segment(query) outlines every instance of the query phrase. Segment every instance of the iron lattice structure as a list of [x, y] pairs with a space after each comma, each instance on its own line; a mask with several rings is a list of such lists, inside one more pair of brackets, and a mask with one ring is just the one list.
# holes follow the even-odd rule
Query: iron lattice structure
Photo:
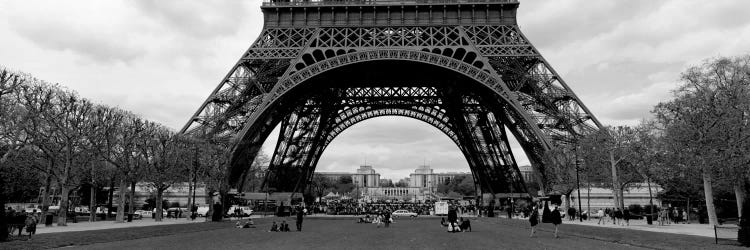
[[577, 137], [602, 126], [519, 29], [516, 20], [517, 0], [420, 0], [402, 1], [378, 0], [314, 1], [272, 1], [263, 3], [264, 28], [260, 35], [201, 106], [181, 131], [225, 141], [234, 145], [229, 173], [229, 185], [241, 187], [240, 178], [254, 160], [262, 144], [276, 125], [280, 124], [281, 130], [264, 183], [265, 188], [282, 192], [300, 192], [309, 183], [321, 154], [338, 134], [360, 121], [381, 116], [403, 116], [423, 121], [439, 129], [455, 143], [467, 159], [475, 181], [484, 193], [510, 193], [527, 192], [508, 142], [509, 132], [518, 140], [537, 172], [540, 183], [546, 183], [545, 153], [554, 146], [575, 141]]

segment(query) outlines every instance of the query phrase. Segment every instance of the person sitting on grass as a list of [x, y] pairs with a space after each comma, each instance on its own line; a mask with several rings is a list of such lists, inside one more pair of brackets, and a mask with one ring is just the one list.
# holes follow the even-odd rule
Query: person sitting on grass
[[445, 217], [441, 217], [441, 225], [442, 227], [446, 227], [447, 225], [447, 221], [446, 223]]
[[280, 231], [283, 232], [288, 232], [290, 231], [289, 226], [286, 222], [287, 221], [283, 220], [280, 226]]
[[460, 220], [461, 221], [460, 226], [459, 226], [461, 230], [465, 232], [467, 230], [471, 232], [471, 225], [469, 220], [467, 218], [465, 221], [462, 217]]
[[271, 228], [269, 232], [278, 232], [279, 230], [277, 225], [275, 221], [273, 221], [272, 224]]
[[245, 223], [243, 226], [243, 228], [255, 228], [254, 222], [253, 220], [249, 218]]

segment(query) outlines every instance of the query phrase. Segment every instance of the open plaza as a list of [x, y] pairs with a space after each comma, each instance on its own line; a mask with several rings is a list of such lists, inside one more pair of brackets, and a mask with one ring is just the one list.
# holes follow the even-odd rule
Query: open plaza
[[[307, 216], [302, 231], [280, 232], [269, 232], [272, 223], [284, 220], [294, 225], [294, 218], [254, 217], [254, 228], [235, 228], [236, 220], [220, 222], [190, 222], [183, 220], [159, 224], [140, 222], [117, 224], [110, 222], [97, 222], [90, 228], [85, 231], [75, 231], [78, 225], [72, 226], [67, 230], [56, 230], [40, 228], [39, 233], [30, 241], [20, 240], [0, 244], [3, 249], [41, 249], [65, 247], [79, 249], [731, 249], [738, 248], [735, 241], [721, 240], [717, 245], [712, 237], [689, 235], [709, 232], [707, 225], [692, 228], [688, 225], [653, 226], [633, 225], [628, 228], [620, 226], [598, 226], [594, 224], [565, 223], [561, 226], [560, 237], [554, 238], [552, 224], [542, 224], [533, 238], [529, 237], [530, 229], [527, 220], [500, 218], [469, 218], [472, 227], [470, 232], [449, 233], [440, 223], [440, 217], [398, 218], [387, 228], [365, 223], [356, 223], [356, 217]], [[637, 227], [654, 229], [648, 231]]]

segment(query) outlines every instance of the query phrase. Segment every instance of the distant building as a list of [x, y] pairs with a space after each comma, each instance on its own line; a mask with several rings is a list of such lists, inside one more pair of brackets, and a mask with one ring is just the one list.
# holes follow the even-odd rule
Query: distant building
[[410, 187], [435, 188], [440, 184], [444, 184], [449, 182], [453, 180], [459, 176], [466, 176], [472, 178], [474, 177], [470, 173], [458, 172], [436, 173], [427, 165], [423, 165], [418, 167], [414, 172], [410, 174]]
[[522, 176], [525, 183], [537, 182], [534, 179], [532, 166], [528, 165], [523, 165], [525, 166], [519, 166], [519, 170]]
[[355, 186], [360, 187], [380, 187], [380, 174], [376, 173], [372, 166], [363, 165], [359, 168], [355, 174], [353, 174], [352, 178]]
[[[585, 211], [590, 204], [592, 211], [601, 208], [610, 208], [614, 207], [614, 202], [612, 189], [608, 188], [593, 188], [589, 189], [583, 188], [580, 191], [582, 207]], [[626, 207], [632, 204], [638, 204], [642, 206], [645, 206], [649, 204], [649, 191], [646, 183], [637, 183], [632, 187], [624, 190], [623, 194], [624, 198], [624, 204]], [[656, 198], [658, 192], [663, 191], [663, 189], [658, 185], [652, 182], [651, 187], [651, 191], [653, 199], [653, 204], [656, 206], [662, 206], [662, 201]], [[577, 209], [578, 203], [577, 190], [574, 190], [571, 194], [571, 202]]]
[[327, 178], [333, 182], [338, 182], [341, 177], [348, 176], [352, 178], [353, 184], [357, 187], [380, 187], [380, 174], [375, 171], [371, 166], [367, 165], [363, 165], [358, 168], [355, 173], [345, 172], [320, 172], [314, 173]]
[[[163, 199], [167, 200], [170, 204], [175, 203], [179, 203], [180, 207], [187, 207], [188, 197], [193, 195], [189, 191], [189, 187], [187, 182], [182, 183], [176, 183], [163, 192]], [[145, 205], [147, 199], [151, 198], [155, 198], [156, 194], [155, 190], [146, 183], [144, 182], [138, 182], [135, 187], [135, 202], [134, 204], [136, 208], [140, 208], [144, 203]], [[201, 205], [208, 204], [207, 201], [208, 196], [205, 184], [203, 183], [197, 183], [196, 193], [196, 205]], [[119, 197], [116, 190], [115, 193], [115, 200]]]

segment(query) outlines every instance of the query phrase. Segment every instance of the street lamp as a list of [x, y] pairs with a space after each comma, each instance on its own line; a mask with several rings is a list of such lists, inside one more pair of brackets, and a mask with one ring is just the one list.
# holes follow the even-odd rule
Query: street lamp
[[583, 221], [582, 214], [581, 196], [580, 191], [579, 171], [579, 168], [581, 160], [578, 159], [577, 148], [576, 146], [575, 159], [576, 174], [577, 190], [578, 205], [579, 209], [578, 208], [579, 216], [579, 221], [581, 222]]

